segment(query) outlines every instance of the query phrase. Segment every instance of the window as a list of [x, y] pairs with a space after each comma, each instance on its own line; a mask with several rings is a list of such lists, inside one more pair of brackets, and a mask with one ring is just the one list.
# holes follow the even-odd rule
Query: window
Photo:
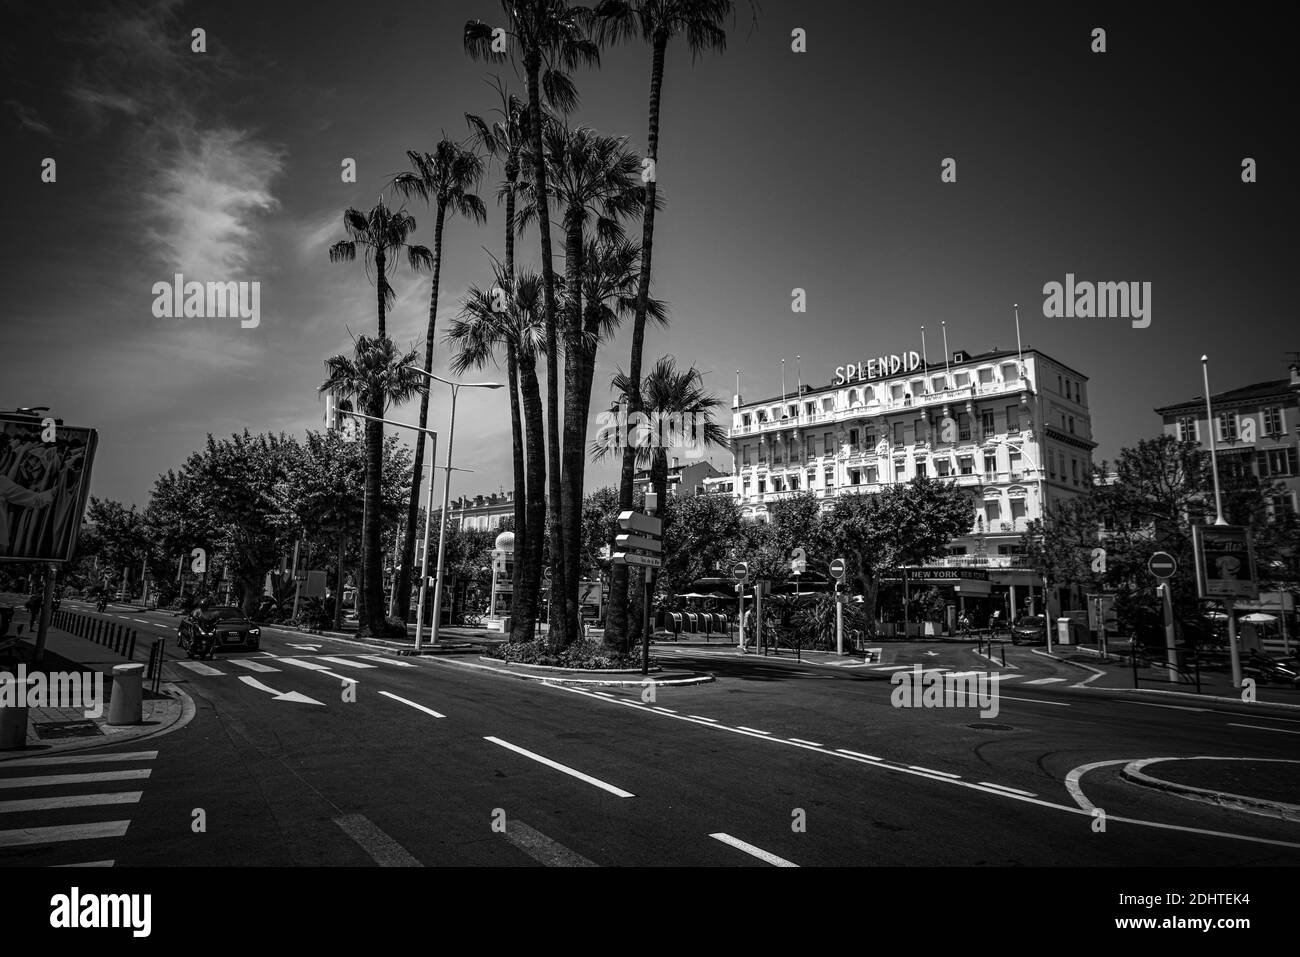
[[970, 379], [969, 372], [959, 372], [954, 375], [954, 385], [956, 389], [960, 389], [969, 385]]
[[970, 475], [974, 473], [973, 464], [973, 456], [960, 456], [958, 459], [959, 473], [962, 475]]
[[905, 433], [904, 423], [900, 420], [892, 424], [893, 443], [896, 445], [901, 445], [904, 443]]
[[747, 476], [742, 479], [742, 491], [744, 495], [748, 496], [750, 489], [750, 480]]
[[1195, 416], [1180, 416], [1177, 420], [1177, 436], [1180, 441], [1195, 441], [1199, 440], [1198, 428]]
[[774, 448], [772, 460], [773, 464], [779, 465], [783, 463], [781, 447], [781, 443], [774, 443]]
[[928, 475], [926, 462], [923, 460], [918, 460], [916, 463], [916, 473], [918, 476], [925, 477]]
[[835, 450], [834, 443], [834, 436], [832, 432], [825, 432], [823, 438], [823, 443], [824, 453], [828, 455], [833, 454]]
[[764, 423], [768, 422], [766, 410], [758, 410], [756, 413], [756, 421], [759, 423]]
[[1062, 381], [1062, 376], [1058, 374], [1058, 394], [1063, 394], [1064, 392]]
[[1048, 473], [1050, 479], [1055, 479], [1056, 475], [1056, 455], [1054, 451], [1048, 450], [1046, 457], [1046, 461]]
[[1238, 435], [1237, 428], [1237, 419], [1235, 413], [1221, 413], [1218, 422], [1219, 439], [1222, 441], [1235, 441]]
[[899, 402], [904, 396], [904, 385], [901, 383], [895, 383], [890, 386], [890, 394], [892, 399]]
[[1075, 421], [1073, 415], [1068, 418], [1068, 431], [1073, 435], [1075, 431]]
[[946, 477], [950, 475], [951, 469], [951, 462], [947, 457], [935, 459], [937, 474], [940, 477]]
[[1282, 411], [1280, 407], [1268, 407], [1263, 410], [1262, 414], [1263, 434], [1273, 436], [1279, 435], [1283, 433], [1282, 422]]
[[854, 486], [861, 484], [861, 471], [858, 469], [849, 469], [849, 483]]
[[1007, 430], [1010, 433], [1017, 433], [1020, 431], [1019, 420], [1019, 406], [1015, 404], [1006, 406]]
[[747, 412], [741, 415], [742, 427], [747, 429], [751, 423], [751, 417]]
[[1019, 382], [1019, 368], [1013, 363], [1008, 363], [1003, 366], [1003, 379], [1006, 384], [1013, 384]]
[[985, 501], [985, 509], [988, 522], [991, 526], [993, 522], [999, 521], [1001, 517], [1001, 506], [999, 501], [995, 499], [990, 499]]
[[1060, 427], [1063, 432], [1066, 428], [1066, 417], [1064, 413], [1060, 413]]
[[859, 439], [859, 431], [856, 427], [849, 430], [849, 442], [850, 448], [856, 452]]
[[1288, 492], [1273, 496], [1269, 500], [1274, 515], [1289, 511], [1295, 511], [1292, 493]]
[[1013, 521], [1019, 520], [1024, 518], [1026, 514], [1026, 506], [1024, 498], [1012, 498], [1010, 501], [1010, 516]]
[[766, 482], [765, 478], [761, 477], [757, 481], [757, 491], [760, 495], [766, 492]]
[[746, 467], [750, 466], [752, 463], [752, 458], [751, 453], [753, 447], [747, 444], [742, 447], [742, 465]]
[[800, 476], [796, 473], [789, 476], [789, 489], [796, 492], [800, 487]]
[[869, 466], [866, 470], [867, 484], [877, 484], [879, 480], [879, 474], [877, 466]]
[[1018, 544], [1004, 544], [998, 546], [998, 554], [1008, 556], [1019, 555], [1023, 553], [1023, 546]]
[[830, 489], [834, 487], [834, 470], [829, 468], [824, 470], [823, 480], [825, 488]]
[[911, 393], [915, 397], [923, 396], [925, 392], [925, 379], [918, 379], [916, 380], [912, 380], [909, 385]]
[[983, 458], [984, 474], [991, 480], [996, 475], [997, 469], [996, 453], [985, 453]]
[[1078, 460], [1075, 458], [1071, 458], [1073, 484], [1078, 485], [1079, 483], [1079, 477]]
[[815, 407], [815, 402], [810, 401], [805, 403], [805, 413], [810, 416], [814, 414], [816, 410]]
[[1022, 456], [1020, 451], [1015, 449], [1009, 449], [1009, 463], [1010, 471], [1015, 475], [1019, 475], [1022, 470]]
[[779, 492], [784, 491], [784, 484], [783, 477], [779, 476], [772, 476], [772, 488], [773, 492]]
[[864, 448], [868, 450], [874, 450], [877, 444], [877, 434], [874, 428], [868, 428], [864, 430]]
[[937, 375], [931, 378], [931, 388], [933, 392], [941, 392], [946, 390], [946, 383], [945, 376], [941, 375]]
[[1295, 476], [1300, 474], [1297, 449], [1294, 447], [1265, 450], [1257, 452], [1257, 464], [1259, 472], [1261, 478], [1271, 477]]
[[816, 437], [812, 435], [808, 435], [806, 438], [806, 453], [807, 457], [812, 458], [817, 454], [816, 447]]
[[954, 557], [968, 555], [968, 550], [966, 546], [953, 546], [946, 549], [946, 554]]
[[971, 438], [971, 417], [969, 413], [963, 412], [958, 413], [958, 423], [959, 441], [969, 441]]
[[995, 423], [995, 413], [991, 410], [983, 410], [981, 413], [981, 427], [984, 438], [988, 438], [994, 434], [996, 430]]
[[990, 385], [993, 383], [994, 373], [992, 368], [983, 368], [978, 371], [978, 380], [980, 385]]
[[918, 418], [914, 420], [914, 442], [921, 443], [928, 440], [928, 430], [925, 418]]

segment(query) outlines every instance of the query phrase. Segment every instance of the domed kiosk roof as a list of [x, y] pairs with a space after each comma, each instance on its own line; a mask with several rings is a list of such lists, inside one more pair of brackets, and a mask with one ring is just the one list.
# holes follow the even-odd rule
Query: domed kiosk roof
[[495, 541], [494, 548], [498, 550], [509, 551], [513, 551], [515, 536], [513, 532], [509, 531], [505, 531], [498, 535]]

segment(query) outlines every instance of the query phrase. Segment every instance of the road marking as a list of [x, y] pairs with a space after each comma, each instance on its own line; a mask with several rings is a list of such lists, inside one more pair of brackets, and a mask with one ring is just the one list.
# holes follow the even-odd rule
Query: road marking
[[615, 697], [612, 693], [604, 691], [596, 691], [593, 693], [606, 697]]
[[507, 841], [545, 866], [552, 867], [597, 867], [595, 863], [521, 822], [516, 820], [507, 823], [504, 835]]
[[1192, 712], [1201, 713], [1205, 713], [1209, 709], [1184, 706], [1167, 705], [1147, 702], [1131, 701], [1130, 704], [1141, 706], [1152, 707]]
[[286, 644], [290, 647], [303, 650], [319, 651], [322, 646], [318, 644], [310, 645], [287, 643]]
[[789, 740], [796, 743], [803, 744], [818, 748], [826, 747], [819, 743], [801, 739], [791, 737]]
[[444, 715], [432, 709], [386, 691], [382, 691], [378, 694], [407, 705], [437, 718], [446, 718]]
[[635, 795], [593, 777], [493, 736], [485, 736], [486, 740], [522, 755], [614, 794], [620, 797], [629, 798]]
[[255, 672], [264, 673], [279, 672], [280, 669], [267, 666], [248, 659], [228, 659], [229, 663], [242, 667]]
[[356, 657], [382, 664], [405, 668], [411, 668], [416, 667], [413, 663], [401, 661], [393, 658], [385, 658], [381, 656], [369, 655], [357, 655]]
[[286, 657], [279, 660], [285, 663], [294, 665], [308, 670], [319, 671], [328, 671], [328, 668], [315, 662], [299, 658]]
[[319, 672], [321, 675], [333, 678], [341, 683], [353, 685], [359, 685], [359, 680], [354, 678], [337, 674], [327, 670]]
[[65, 808], [119, 804], [138, 803], [142, 795], [141, 791], [71, 795], [53, 797], [17, 800], [0, 802], [0, 813], [51, 810]]
[[907, 766], [912, 770], [929, 774], [932, 774], [947, 778], [954, 779], [960, 778], [960, 775], [939, 771], [918, 766]]
[[345, 658], [326, 656], [316, 656], [318, 661], [328, 662], [332, 664], [339, 665], [361, 669], [370, 669], [375, 667], [375, 665]]
[[689, 717], [699, 721], [703, 721], [711, 723], [716, 723], [717, 719], [710, 718], [696, 715], [689, 715]]
[[297, 692], [282, 693], [249, 676], [240, 676], [238, 680], [258, 690], [271, 694], [274, 700], [280, 700], [324, 706], [323, 703]]
[[1035, 679], [1024, 682], [1025, 685], [1039, 685], [1055, 683], [1067, 681], [1069, 679], [1057, 677], [1049, 677], [1047, 678]]
[[65, 868], [100, 867], [113, 867], [115, 863], [113, 859], [105, 860], [72, 864], [50, 865], [54, 867]]
[[993, 788], [1011, 793], [1022, 795], [1029, 797], [1034, 797], [1038, 796], [1034, 792], [1030, 792], [1010, 787], [989, 782], [980, 782], [982, 786]]
[[906, 665], [895, 665], [891, 666], [876, 666], [871, 670], [882, 671], [896, 671], [910, 668], [912, 666]]
[[350, 814], [333, 820], [341, 829], [368, 853], [380, 867], [419, 867], [424, 866], [387, 834], [365, 816], [360, 814]]
[[676, 714], [677, 712], [671, 709], [668, 709], [660, 706], [656, 706], [654, 710], [655, 710], [671, 714]]
[[151, 769], [132, 769], [102, 772], [49, 775], [15, 778], [0, 778], [0, 789], [12, 789], [28, 787], [40, 787], [101, 782], [106, 781], [137, 780], [150, 777]]
[[1300, 731], [1295, 731], [1287, 729], [1269, 727], [1234, 723], [1228, 723], [1229, 726], [1252, 729], [1273, 731], [1281, 733], [1300, 734]]
[[120, 837], [124, 835], [130, 823], [129, 821], [109, 821], [87, 824], [76, 824], [0, 831], [0, 847], [8, 847], [38, 844], [60, 843], [69, 841]]
[[962, 672], [949, 673], [944, 677], [951, 678], [956, 678], [974, 676], [982, 676], [987, 674], [986, 672], [972, 671], [966, 671]]
[[750, 728], [745, 726], [737, 726], [738, 730], [746, 731], [757, 734], [762, 735], [770, 735], [770, 732], [764, 731], [757, 729]]
[[223, 676], [225, 673], [218, 669], [212, 667], [201, 662], [181, 660], [178, 660], [173, 663], [193, 672], [200, 675], [207, 676]]
[[133, 621], [144, 624], [150, 624], [149, 622], [143, 619], [134, 618]]
[[1007, 700], [1025, 702], [1052, 706], [1067, 707], [1072, 707], [1069, 703], [1042, 700], [1040, 699], [1027, 699], [999, 694], [999, 700]]
[[23, 758], [5, 762], [0, 767], [6, 768], [20, 766], [41, 766], [55, 764], [74, 764], [103, 763], [123, 761], [154, 760], [159, 751], [147, 751], [101, 754], [58, 756]]
[[849, 755], [871, 761], [882, 761], [883, 759], [879, 757], [845, 749], [836, 749], [838, 753]]
[[781, 867], [797, 867], [799, 866], [776, 855], [722, 832], [718, 832], [708, 835], [712, 838], [736, 848], [774, 866]]
[[989, 675], [992, 680], [1010, 681], [1025, 677], [1021, 674], [1011, 674], [1000, 672], [990, 672]]

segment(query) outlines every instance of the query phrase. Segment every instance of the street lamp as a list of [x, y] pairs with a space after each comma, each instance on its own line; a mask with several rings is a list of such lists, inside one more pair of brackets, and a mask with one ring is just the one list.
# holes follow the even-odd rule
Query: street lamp
[[[440, 530], [430, 636], [431, 644], [437, 642], [439, 633], [447, 519], [452, 455], [456, 401], [459, 389], [463, 387], [472, 388], [499, 389], [505, 384], [493, 382], [462, 383], [444, 379], [432, 373], [417, 369], [422, 375], [450, 386], [452, 396], [446, 458]], [[424, 546], [427, 566], [428, 526], [427, 521]], [[423, 608], [424, 590], [422, 583], [421, 598], [421, 612]], [[424, 571], [424, 582], [427, 582], [427, 567]], [[417, 633], [417, 648], [419, 642]]]
[[[406, 428], [425, 433], [431, 437], [429, 461], [430, 478], [426, 496], [426, 518], [424, 538], [425, 562], [427, 567], [427, 552], [431, 516], [433, 473], [436, 453], [437, 435], [436, 431], [404, 423], [371, 416], [353, 411], [340, 410], [340, 414], [376, 421], [402, 428]], [[422, 568], [422, 580], [419, 607], [417, 611], [417, 629], [415, 639], [415, 650], [417, 654], [421, 651], [422, 619], [428, 577], [426, 568]], [[341, 593], [337, 600], [342, 601]]]
[[1208, 378], [1208, 355], [1201, 356], [1207, 413], [1207, 429], [1209, 436], [1212, 472], [1216, 511], [1215, 526], [1223, 526], [1228, 524], [1223, 515], [1220, 486], [1217, 468], [1217, 452], [1215, 431]]

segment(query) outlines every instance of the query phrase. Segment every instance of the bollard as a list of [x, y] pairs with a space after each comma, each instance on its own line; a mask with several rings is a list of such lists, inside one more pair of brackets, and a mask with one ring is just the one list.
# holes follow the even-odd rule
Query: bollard
[[112, 628], [112, 647], [114, 652], [120, 654], [122, 649], [123, 637], [123, 630], [122, 625], [114, 624]]
[[0, 750], [13, 750], [26, 748], [28, 713], [27, 705], [29, 686], [33, 679], [28, 677], [21, 682], [14, 675], [7, 673], [0, 673], [0, 683], [7, 686], [0, 689], [0, 701], [6, 702], [0, 709]]
[[132, 629], [129, 634], [129, 636], [126, 653], [126, 657], [133, 660], [136, 640], [137, 635], [136, 630]]
[[110, 701], [108, 722], [110, 726], [138, 724], [142, 722], [142, 680], [144, 665], [136, 663], [113, 666], [113, 684]]

